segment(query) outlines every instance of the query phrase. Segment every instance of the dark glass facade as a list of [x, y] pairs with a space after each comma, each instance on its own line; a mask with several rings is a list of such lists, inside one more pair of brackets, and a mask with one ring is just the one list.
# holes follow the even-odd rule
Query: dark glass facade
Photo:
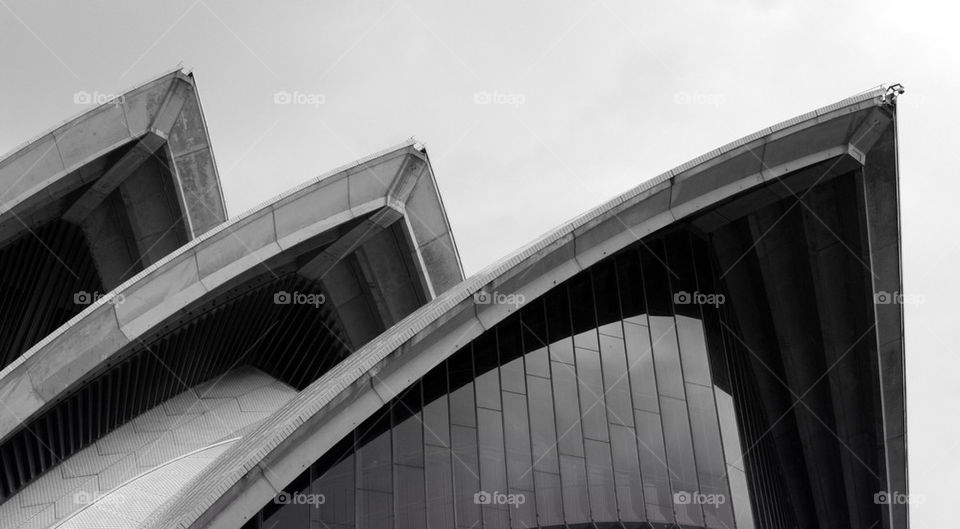
[[684, 230], [637, 244], [575, 276], [519, 310], [428, 373], [322, 457], [288, 487], [287, 492], [322, 498], [317, 505], [269, 503], [247, 527], [412, 528], [500, 528], [606, 526], [639, 526], [644, 522], [724, 529], [755, 527], [735, 401], [732, 397], [723, 324], [723, 297], [715, 283], [706, 243]]

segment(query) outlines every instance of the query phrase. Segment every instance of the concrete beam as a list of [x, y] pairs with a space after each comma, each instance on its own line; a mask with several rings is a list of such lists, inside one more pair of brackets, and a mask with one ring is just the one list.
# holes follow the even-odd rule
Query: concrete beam
[[399, 319], [391, 311], [387, 300], [385, 299], [383, 286], [380, 280], [371, 270], [370, 257], [363, 248], [359, 248], [354, 254], [355, 271], [358, 276], [367, 287], [365, 291], [366, 296], [370, 299], [371, 304], [376, 310], [384, 328], [390, 327], [393, 323]]
[[409, 256], [402, 232], [401, 224], [395, 223], [372, 237], [360, 248], [354, 254], [357, 265], [356, 269], [367, 286], [367, 290], [383, 320], [385, 328], [394, 324], [418, 308], [431, 298], [422, 289], [416, 269]]
[[161, 147], [167, 139], [153, 132], [149, 132], [141, 138], [88, 189], [84, 194], [71, 205], [63, 215], [62, 219], [80, 226], [84, 220], [94, 210], [128, 177]]
[[[864, 310], [873, 296], [866, 280], [852, 281], [872, 273], [861, 254], [858, 217], [863, 214], [862, 208], [843, 207], [856, 194], [858, 183], [851, 176], [816, 188], [810, 192], [811, 206], [801, 212], [807, 245], [826, 364], [831, 367], [827, 376], [839, 440], [847, 448], [839, 453], [851, 527], [868, 527], [875, 520], [875, 507], [872, 503], [873, 496], [877, 491], [877, 479], [871, 473], [882, 472], [874, 466], [878, 441], [873, 417], [880, 414], [878, 381], [861, 375], [864, 371], [874, 372], [877, 368], [868, 361], [873, 351], [871, 344], [875, 331], [872, 314]], [[872, 409], [876, 415], [866, 412]]]
[[112, 166], [67, 210], [63, 217], [67, 221], [78, 225], [116, 189], [146, 160], [165, 144], [169, 134], [189, 94], [190, 85], [177, 77], [168, 91], [163, 102], [147, 132]]
[[105, 207], [98, 207], [88, 215], [81, 224], [87, 241], [90, 253], [105, 291], [110, 291], [140, 271], [142, 267], [138, 265], [139, 253], [131, 228], [120, 204], [121, 198], [114, 195], [105, 202]]
[[122, 212], [129, 223], [139, 260], [144, 268], [151, 265], [189, 241], [189, 233], [185, 226], [184, 220], [187, 216], [180, 206], [176, 196], [176, 187], [166, 168], [170, 165], [159, 158], [162, 153], [148, 160], [116, 189], [122, 204]]
[[[370, 258], [363, 252], [363, 248], [390, 226], [403, 217], [403, 212], [387, 205], [342, 235], [299, 269], [298, 274], [306, 278], [323, 283], [330, 294], [330, 301], [336, 310], [352, 343], [360, 346], [397, 321], [405, 314], [398, 314], [394, 307], [399, 303], [403, 304], [411, 298], [410, 288], [402, 300], [387, 299], [388, 295], [396, 296], [398, 292], [389, 291], [371, 271]], [[393, 276], [396, 282], [409, 283], [417, 278]], [[390, 259], [402, 259], [403, 255], [390, 255]], [[342, 288], [348, 283], [357, 285], [351, 289]], [[413, 305], [413, 310], [422, 303], [418, 298]], [[377, 320], [375, 324], [369, 321], [372, 317]], [[416, 298], [416, 292], [412, 292], [412, 297]]]
[[322, 252], [300, 268], [297, 272], [302, 276], [315, 281], [321, 281], [335, 265], [348, 255], [356, 250], [372, 237], [388, 226], [402, 217], [403, 213], [390, 206], [386, 206], [363, 221], [326, 248]]
[[[872, 344], [876, 348], [883, 417], [882, 429], [884, 437], [882, 447], [886, 473], [886, 492], [909, 495], [907, 451], [904, 339], [903, 308], [899, 297], [902, 292], [902, 283], [897, 156], [897, 143], [894, 129], [890, 127], [868, 153], [861, 183], [864, 208], [866, 212], [865, 228], [871, 267], [874, 272], [872, 288], [875, 294], [886, 293], [885, 299], [878, 297], [874, 305], [874, 311], [877, 324], [876, 343]], [[884, 528], [909, 527], [909, 502], [891, 502], [883, 507]]]
[[846, 511], [847, 500], [841, 476], [837, 471], [842, 465], [839, 450], [831, 431], [835, 428], [833, 407], [828, 384], [820, 377], [828, 370], [824, 358], [819, 321], [816, 317], [816, 305], [812, 295], [813, 285], [808, 269], [797, 264], [808, 261], [800, 213], [796, 208], [786, 211], [784, 206], [775, 205], [762, 210], [749, 219], [771, 316], [778, 342], [787, 388], [793, 397], [802, 401], [794, 410], [816, 514], [818, 527], [826, 529], [841, 529], [849, 526], [848, 521], [835, 515]]
[[[742, 257], [751, 250], [752, 239], [735, 225], [729, 225], [716, 231], [712, 237], [715, 254], [728, 292], [738, 293], [731, 297], [731, 305], [740, 333], [736, 349], [746, 349], [746, 357], [762, 398], [757, 404], [764, 412], [770, 431], [757, 433], [770, 436], [780, 465], [784, 470], [784, 483], [799, 527], [816, 527], [812, 496], [802, 477], [806, 472], [804, 459], [795, 456], [802, 451], [792, 401], [780, 382], [782, 368], [767, 302], [762, 289], [757, 288], [757, 277], [760, 273], [755, 259]], [[760, 439], [749, 441], [758, 445]], [[773, 505], [764, 508], [773, 509]]]
[[858, 160], [861, 164], [865, 164], [866, 160], [866, 155], [892, 122], [892, 117], [887, 109], [882, 107], [878, 107], [873, 110], [864, 120], [851, 136], [848, 145], [848, 151], [851, 156]]

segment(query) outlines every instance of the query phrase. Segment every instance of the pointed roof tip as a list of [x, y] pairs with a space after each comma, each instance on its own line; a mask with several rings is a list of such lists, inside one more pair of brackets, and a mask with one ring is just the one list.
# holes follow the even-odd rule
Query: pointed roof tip
[[905, 93], [905, 87], [900, 83], [890, 83], [882, 85], [885, 91], [882, 97], [883, 101], [895, 104], [898, 97]]
[[143, 78], [139, 81], [126, 86], [120, 93], [127, 93], [164, 78], [176, 74], [180, 74], [192, 77], [192, 69], [183, 67], [182, 61], [174, 66], [161, 71], [148, 77]]
[[398, 148], [410, 147], [411, 146], [419, 152], [425, 152], [426, 144], [418, 139], [416, 135], [412, 135], [404, 141], [398, 145]]
[[176, 66], [173, 70], [178, 72], [183, 75], [192, 79], [194, 78], [194, 67], [187, 65], [185, 65], [183, 61], [179, 61]]
[[411, 148], [422, 154], [426, 154], [426, 143], [421, 141], [415, 136], [413, 135], [400, 142], [353, 162], [358, 164], [362, 161], [367, 161], [374, 158], [395, 152]]

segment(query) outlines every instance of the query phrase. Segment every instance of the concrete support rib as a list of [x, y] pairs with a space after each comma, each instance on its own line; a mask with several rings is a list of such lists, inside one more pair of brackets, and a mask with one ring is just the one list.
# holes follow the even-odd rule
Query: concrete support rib
[[[879, 368], [878, 375], [883, 416], [882, 432], [883, 438], [882, 449], [885, 465], [886, 490], [889, 497], [907, 498], [909, 493], [906, 452], [907, 448], [903, 310], [904, 300], [911, 300], [903, 294], [899, 224], [899, 201], [896, 134], [894, 127], [889, 127], [868, 154], [862, 181], [864, 206], [866, 211], [865, 232], [873, 274], [872, 283], [877, 329], [875, 346]], [[909, 503], [902, 501], [889, 501], [883, 508], [888, 527], [909, 527]]]
[[751, 218], [751, 228], [772, 320], [778, 342], [785, 378], [781, 382], [788, 385], [790, 394], [801, 402], [793, 408], [804, 457], [818, 522], [817, 526], [826, 529], [840, 529], [847, 526], [846, 521], [832, 514], [844, 511], [847, 500], [841, 483], [833, 479], [833, 471], [840, 465], [840, 455], [831, 432], [835, 423], [829, 392], [821, 376], [828, 371], [823, 359], [819, 321], [812, 321], [809, 316], [816, 313], [810, 294], [813, 289], [813, 284], [805, 269], [795, 265], [807, 261], [806, 249], [794, 243], [804, 237], [799, 212], [795, 209], [788, 213], [777, 207], [768, 208]]
[[187, 227], [189, 216], [183, 214], [176, 196], [177, 190], [174, 182], [166, 169], [170, 165], [160, 156], [154, 155], [133, 174], [120, 184], [117, 193], [131, 231], [131, 236], [139, 258], [139, 264], [144, 268], [158, 261], [175, 250], [190, 239]]
[[175, 78], [147, 132], [79, 198], [66, 211], [63, 215], [64, 220], [78, 225], [116, 189], [146, 160], [155, 154], [166, 142], [170, 132], [185, 103], [191, 86], [180, 78]]
[[[851, 133], [883, 100], [880, 93], [872, 92], [799, 117], [722, 148], [636, 188], [583, 215], [443, 293], [371, 341], [297, 395], [289, 405], [235, 445], [151, 516], [144, 526], [153, 528], [194, 527], [234, 528], [243, 524], [279, 491], [358, 424], [434, 366], [514, 312], [509, 306], [479, 304], [472, 296], [479, 291], [521, 295], [529, 300], [648, 234], [796, 171], [847, 154]], [[806, 503], [816, 510], [846, 508], [844, 488], [828, 482], [818, 470], [809, 476], [816, 487], [827, 487]], [[800, 356], [816, 349], [803, 334], [810, 330], [819, 339], [818, 321], [789, 323], [790, 308], [781, 307], [775, 321], [776, 330], [801, 340]], [[792, 364], [787, 368], [798, 372], [788, 384], [799, 395], [823, 373]], [[817, 413], [831, 406], [830, 395], [819, 392], [802, 401]], [[811, 417], [800, 430], [803, 437], [822, 448], [822, 437], [813, 431]], [[808, 308], [813, 302], [799, 283], [785, 286], [779, 295], [805, 295]], [[768, 269], [792, 267], [792, 261], [767, 257]], [[817, 465], [831, 464], [819, 449], [805, 458]], [[716, 169], [723, 162], [742, 169], [728, 171]], [[808, 262], [806, 246], [802, 246], [803, 262]], [[772, 226], [769, 217], [762, 226]]]
[[[793, 406], [795, 402], [783, 388], [782, 377], [783, 366], [778, 351], [776, 338], [771, 330], [773, 326], [765, 292], [756, 286], [756, 277], [761, 273], [754, 259], [744, 258], [751, 250], [753, 239], [742, 235], [733, 225], [714, 231], [713, 240], [718, 264], [723, 274], [727, 292], [741, 293], [730, 300], [741, 334], [733, 345], [745, 350], [756, 385], [764, 398], [758, 405], [762, 407], [769, 430], [766, 434], [771, 438], [780, 465], [785, 471], [785, 485], [799, 527], [816, 527], [816, 515], [812, 497], [802, 478], [806, 475], [805, 460], [795, 455], [802, 453]], [[767, 511], [773, 511], [778, 506], [766, 505]], [[752, 443], [760, 443], [759, 438]]]
[[839, 451], [846, 493], [851, 527], [868, 527], [877, 480], [882, 470], [874, 464], [877, 439], [868, 414], [862, 410], [876, 409], [874, 399], [880, 387], [872, 380], [864, 380], [861, 373], [872, 371], [869, 359], [872, 352], [871, 339], [876, 331], [873, 320], [864, 317], [863, 304], [872, 295], [864, 282], [850, 280], [872, 273], [862, 255], [858, 219], [863, 209], [839, 202], [845, 197], [855, 196], [856, 179], [850, 178], [810, 191], [809, 209], [802, 210], [804, 231], [806, 238], [825, 360], [829, 370], [827, 376], [836, 426], [837, 441], [844, 446]]
[[864, 120], [851, 136], [848, 146], [848, 153], [862, 164], [865, 163], [867, 153], [871, 150], [873, 146], [880, 138], [887, 129], [893, 120], [889, 110], [885, 107], [880, 107], [873, 110]]
[[89, 214], [97, 207], [128, 177], [146, 160], [153, 155], [166, 141], [164, 137], [152, 132], [148, 132], [141, 138], [115, 163], [105, 172], [103, 176], [74, 203], [63, 215], [63, 219], [74, 224], [80, 225]]
[[[361, 267], [357, 270], [352, 270], [363, 252], [362, 248], [383, 231], [403, 217], [403, 212], [394, 207], [386, 206], [369, 216], [323, 249], [320, 253], [298, 269], [298, 274], [310, 280], [322, 282], [331, 293], [331, 302], [341, 310], [351, 312], [364, 311], [369, 315], [357, 318], [365, 322], [361, 328], [349, 327], [349, 340], [353, 346], [365, 343], [396, 321], [395, 316], [390, 313], [387, 302], [383, 296], [383, 289], [365, 273]], [[363, 278], [362, 284], [357, 284], [350, 294], [345, 294], [344, 284], [335, 285], [330, 283], [347, 281], [352, 282], [353, 277]], [[400, 283], [411, 279], [406, 273], [392, 275], [391, 280]], [[424, 298], [413, 293], [415, 300]], [[370, 320], [377, 320], [377, 325]], [[418, 301], [413, 308], [419, 305]]]
[[432, 298], [429, 290], [424, 289], [412, 281], [403, 278], [420, 278], [404, 246], [401, 226], [399, 222], [374, 235], [369, 242], [354, 253], [353, 260], [356, 264], [356, 275], [367, 284], [367, 289], [386, 328], [392, 325]]
[[321, 251], [318, 255], [302, 266], [298, 271], [300, 275], [313, 280], [322, 280], [332, 269], [339, 262], [359, 248], [371, 238], [403, 216], [403, 212], [388, 206], [373, 214]]

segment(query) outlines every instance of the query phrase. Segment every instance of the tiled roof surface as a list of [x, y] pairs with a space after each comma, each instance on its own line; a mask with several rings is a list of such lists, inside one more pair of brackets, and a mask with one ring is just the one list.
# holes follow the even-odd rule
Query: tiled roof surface
[[[240, 368], [178, 395], [134, 419], [62, 462], [4, 503], [0, 505], [0, 528], [19, 529], [48, 527], [79, 509], [94, 498], [100, 498], [130, 479], [225, 438], [231, 438], [270, 415], [297, 394], [293, 388], [254, 368]], [[179, 466], [186, 465], [199, 471], [201, 461], [211, 461], [213, 452], [207, 452], [205, 458], [199, 455]], [[72, 523], [70, 527], [102, 527]], [[114, 495], [108, 505], [116, 505], [119, 497]], [[172, 494], [175, 489], [169, 489], [165, 494]]]

